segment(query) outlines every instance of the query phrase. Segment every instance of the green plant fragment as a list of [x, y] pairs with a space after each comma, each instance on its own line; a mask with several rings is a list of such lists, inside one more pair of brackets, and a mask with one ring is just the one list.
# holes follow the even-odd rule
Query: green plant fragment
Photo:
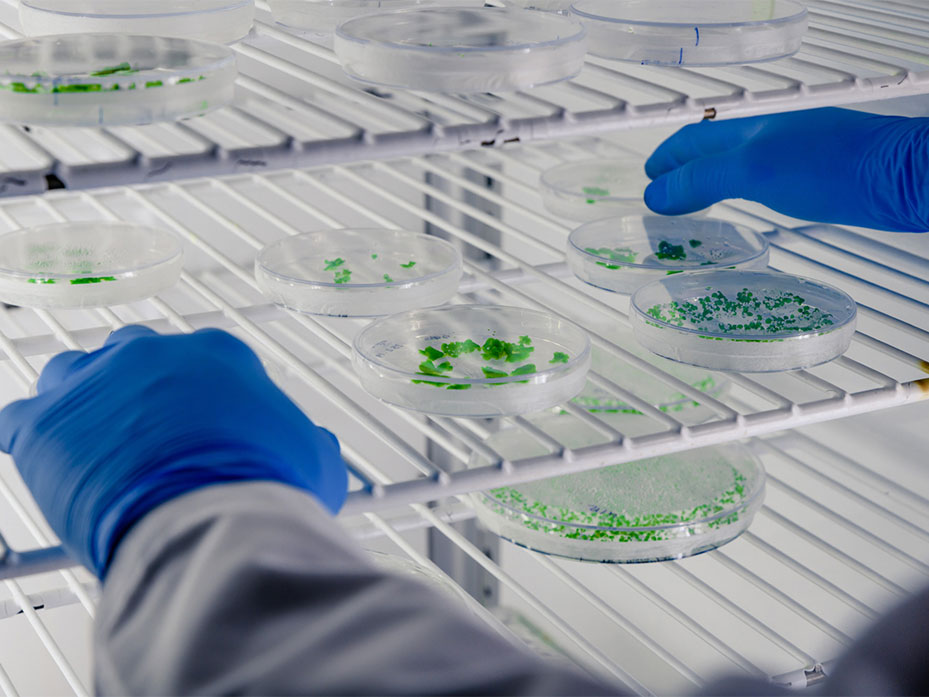
[[683, 245], [674, 245], [666, 240], [659, 241], [659, 243], [656, 255], [658, 259], [679, 260], [687, 258]]
[[383, 276], [383, 280], [388, 283], [390, 283], [394, 282], [394, 280], [390, 275], [385, 273]]
[[448, 384], [446, 389], [453, 390], [463, 390], [470, 389], [472, 385], [470, 384]]
[[416, 262], [412, 260], [404, 264], [399, 265], [403, 268], [411, 268], [415, 266]]
[[93, 284], [103, 282], [112, 282], [118, 280], [114, 277], [108, 276], [106, 277], [89, 277], [73, 279], [69, 280], [71, 285]]
[[154, 80], [156, 81], [148, 81], [145, 83], [145, 87], [148, 88], [160, 87], [163, 86], [163, 81], [159, 80]]
[[536, 365], [529, 363], [531, 364], [526, 364], [517, 368], [509, 374], [513, 376], [520, 375], [524, 375], [531, 374], [537, 372]]
[[443, 350], [441, 351], [431, 346], [427, 346], [426, 348], [419, 351], [424, 356], [431, 361], [435, 360], [444, 356], [444, 344], [443, 346]]
[[548, 362], [552, 364], [561, 363], [567, 363], [569, 359], [569, 355], [563, 352], [559, 352], [555, 351], [553, 355], [553, 358]]
[[688, 241], [691, 248], [696, 248], [700, 246], [702, 246], [702, 242], [700, 240], [692, 239]]
[[324, 269], [326, 271], [333, 270], [344, 264], [345, 260], [340, 257], [333, 260], [324, 260], [325, 264]]
[[504, 371], [499, 370], [494, 368], [484, 366], [481, 368], [483, 373], [486, 378], [498, 378], [507, 377], [508, 374]]
[[133, 70], [128, 62], [121, 62], [119, 65], [105, 68], [90, 73], [91, 76], [96, 77], [100, 77], [118, 74], [130, 74], [137, 73], [139, 70]]

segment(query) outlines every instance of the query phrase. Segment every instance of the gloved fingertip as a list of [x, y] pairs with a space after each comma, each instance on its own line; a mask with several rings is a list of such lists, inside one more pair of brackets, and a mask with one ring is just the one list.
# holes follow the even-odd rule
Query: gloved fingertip
[[668, 196], [668, 182], [667, 178], [662, 176], [655, 179], [646, 188], [644, 194], [644, 201], [647, 207], [654, 212], [660, 214], [665, 215], [669, 215]]
[[11, 453], [15, 443], [16, 437], [32, 409], [33, 400], [29, 399], [13, 401], [0, 411], [0, 452]]
[[335, 447], [337, 452], [341, 452], [341, 448], [340, 443], [337, 437], [332, 432], [325, 428], [320, 427], [320, 430], [330, 439], [332, 443]]
[[55, 356], [46, 364], [39, 377], [36, 386], [36, 393], [40, 394], [56, 387], [78, 368], [82, 359], [86, 359], [90, 355], [82, 351], [66, 351]]
[[127, 342], [137, 338], [155, 336], [159, 334], [153, 330], [143, 325], [128, 325], [117, 330], [111, 333], [105, 342], [103, 346], [110, 346], [119, 343]]

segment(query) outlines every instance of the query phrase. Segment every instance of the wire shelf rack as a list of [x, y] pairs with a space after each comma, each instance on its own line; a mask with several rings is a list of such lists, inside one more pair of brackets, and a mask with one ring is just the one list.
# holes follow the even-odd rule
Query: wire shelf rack
[[[581, 74], [572, 81], [512, 94], [459, 96], [361, 88], [344, 76], [325, 38], [288, 30], [274, 23], [266, 4], [259, 0], [257, 21], [251, 37], [236, 45], [240, 70], [235, 107], [183, 122], [131, 128], [85, 129], [0, 126], [4, 147], [0, 155], [0, 196], [40, 192], [63, 184], [72, 189], [244, 172], [259, 173], [277, 169], [450, 151], [560, 137], [600, 134], [623, 129], [683, 123], [922, 94], [929, 91], [929, 8], [918, 2], [880, 2], [860, 0], [810, 0], [810, 30], [799, 53], [792, 57], [760, 65], [705, 68], [639, 66], [590, 58]], [[0, 0], [0, 38], [20, 37], [15, 0]]]

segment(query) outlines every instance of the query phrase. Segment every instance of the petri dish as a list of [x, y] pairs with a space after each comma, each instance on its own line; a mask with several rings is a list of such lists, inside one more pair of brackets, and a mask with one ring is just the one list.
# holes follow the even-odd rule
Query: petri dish
[[466, 6], [481, 7], [484, 0], [426, 0], [268, 0], [273, 17], [278, 23], [295, 28], [325, 34], [332, 33], [339, 24], [352, 18], [391, 10], [430, 6]]
[[589, 53], [599, 57], [651, 65], [707, 66], [748, 63], [773, 60], [791, 55], [799, 49], [808, 24], [806, 7], [791, 0], [575, 0], [570, 10], [589, 30]]
[[665, 358], [717, 370], [752, 372], [772, 372], [807, 368], [832, 360], [847, 350], [855, 330], [857, 309], [854, 300], [841, 290], [812, 279], [771, 271], [707, 271], [670, 277], [644, 285], [632, 295], [630, 317], [636, 338], [644, 347]]
[[195, 40], [145, 36], [90, 34], [74, 34], [24, 39], [0, 44], [0, 63], [5, 71], [0, 76], [0, 122], [49, 126], [101, 126], [138, 125], [161, 121], [171, 121], [203, 114], [230, 103], [234, 94], [234, 83], [237, 73], [234, 55], [227, 47]]
[[572, 0], [502, 0], [502, 6], [541, 11], [554, 12], [565, 14], [569, 14]]
[[682, 273], [716, 268], [735, 269], [765, 268], [768, 262], [769, 246], [765, 238], [747, 227], [712, 218], [670, 217], [649, 214], [608, 218], [584, 223], [569, 235], [566, 254], [569, 266], [579, 279], [598, 288], [628, 294], [645, 284], [657, 279]]
[[583, 389], [590, 363], [590, 343], [587, 334], [574, 324], [548, 313], [513, 307], [485, 305], [456, 305], [443, 308], [414, 311], [390, 316], [373, 322], [356, 336], [353, 347], [353, 365], [365, 389], [374, 396], [388, 403], [408, 409], [434, 414], [474, 418], [513, 415], [545, 410], [572, 398]]
[[378, 13], [350, 20], [340, 25], [335, 32], [334, 49], [346, 74], [359, 81], [400, 88], [453, 93], [472, 93], [510, 91], [556, 82], [576, 76], [582, 68], [586, 51], [586, 31], [575, 19], [558, 14], [489, 7], [436, 7]]
[[40, 308], [84, 308], [129, 303], [150, 297], [174, 285], [182, 271], [183, 251], [178, 240], [169, 232], [124, 222], [93, 222], [58, 223], [12, 231], [0, 235], [0, 301], [13, 305]]
[[[744, 532], [764, 502], [765, 470], [749, 449], [738, 442], [634, 461], [571, 475], [567, 475], [470, 494], [479, 520], [489, 530], [507, 540], [537, 552], [584, 561], [604, 563], [636, 563], [680, 559], [720, 547]], [[486, 444], [511, 461], [547, 454], [545, 448], [521, 429], [507, 429], [491, 435]], [[598, 444], [598, 438], [572, 418], [558, 416], [535, 421], [534, 425], [572, 449]], [[470, 466], [491, 464], [475, 453]], [[618, 420], [615, 424], [622, 431], [625, 425]]]
[[571, 220], [586, 221], [638, 212], [647, 213], [643, 198], [645, 188], [650, 182], [644, 171], [642, 158], [631, 158], [595, 159], [563, 163], [545, 171], [540, 177], [540, 190], [546, 209], [554, 215]]
[[250, 32], [254, 15], [254, 0], [21, 0], [19, 14], [24, 33], [28, 36], [39, 36], [63, 34], [112, 33], [160, 36], [194, 39], [218, 43], [228, 43], [239, 40]]
[[[709, 407], [687, 396], [677, 389], [605, 351], [595, 345], [592, 349], [592, 371], [631, 392], [663, 412], [673, 413], [689, 424], [700, 424], [715, 413]], [[717, 399], [725, 395], [730, 386], [730, 379], [724, 374], [664, 359], [644, 349], [637, 344], [631, 330], [615, 327], [601, 334], [631, 353], [708, 396]], [[588, 381], [582, 392], [570, 401], [593, 413], [610, 415], [617, 414], [640, 414], [639, 410], [606, 389]]]
[[456, 294], [462, 271], [461, 255], [453, 245], [435, 236], [385, 229], [344, 229], [300, 234], [272, 243], [260, 251], [255, 263], [255, 276], [261, 292], [275, 303], [303, 313], [344, 317], [366, 317], [386, 315], [445, 303]]

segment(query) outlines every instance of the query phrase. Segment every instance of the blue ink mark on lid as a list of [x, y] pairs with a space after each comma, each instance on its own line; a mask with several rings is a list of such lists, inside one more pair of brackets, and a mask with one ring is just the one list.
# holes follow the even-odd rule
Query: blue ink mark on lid
[[700, 39], [699, 28], [695, 26], [696, 37], [696, 41], [695, 46], [699, 46]]
[[680, 51], [678, 65], [682, 64], [683, 58], [683, 48], [681, 48]]

